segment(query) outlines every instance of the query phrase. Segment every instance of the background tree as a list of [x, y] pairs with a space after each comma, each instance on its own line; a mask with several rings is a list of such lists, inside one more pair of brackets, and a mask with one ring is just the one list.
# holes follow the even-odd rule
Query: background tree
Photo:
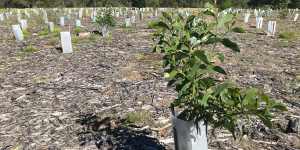
[[[273, 8], [279, 9], [280, 8], [287, 8], [290, 2], [290, 0], [273, 0], [272, 3]], [[300, 1], [300, 0], [297, 0], [299, 1]]]
[[291, 0], [288, 6], [290, 8], [300, 8], [300, 0]]
[[149, 7], [159, 7], [160, 3], [160, 1], [158, 0], [146, 0], [145, 3], [146, 6]]
[[300, 8], [300, 0], [0, 0], [0, 8], [13, 8], [18, 7], [16, 8], [37, 7], [95, 7], [112, 6], [119, 7], [117, 6], [136, 7], [203, 7], [206, 2], [215, 3], [219, 8], [225, 9], [229, 7], [246, 8], [251, 8], [271, 6], [273, 8]]

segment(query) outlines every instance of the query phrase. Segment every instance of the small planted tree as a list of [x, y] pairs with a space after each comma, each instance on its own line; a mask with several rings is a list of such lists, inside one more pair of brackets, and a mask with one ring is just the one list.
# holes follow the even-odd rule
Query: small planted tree
[[[191, 15], [187, 17], [180, 16], [180, 13], [168, 13], [164, 12], [160, 20], [151, 25], [157, 31], [154, 35], [155, 44], [154, 49], [155, 52], [160, 52], [164, 54], [163, 61], [164, 59], [165, 76], [169, 81], [169, 86], [173, 86], [177, 92], [177, 97], [171, 105], [172, 110], [179, 110], [178, 116], [174, 112], [175, 122], [175, 139], [176, 145], [178, 150], [203, 149], [207, 149], [206, 135], [203, 131], [208, 124], [214, 128], [224, 128], [230, 131], [235, 139], [236, 136], [236, 129], [240, 120], [245, 121], [252, 117], [259, 119], [270, 128], [272, 124], [270, 120], [272, 118], [271, 111], [282, 110], [286, 109], [283, 105], [271, 99], [260, 90], [253, 88], [241, 88], [230, 81], [218, 79], [221, 75], [226, 79], [227, 73], [220, 65], [224, 60], [224, 54], [215, 50], [216, 44], [221, 44], [235, 52], [239, 52], [239, 46], [225, 36], [231, 30], [235, 22], [235, 14], [224, 14], [218, 15], [217, 9], [207, 3], [206, 10], [201, 12], [197, 15]], [[183, 127], [182, 121], [186, 122], [187, 128]], [[202, 132], [193, 132], [193, 127]], [[178, 132], [183, 129], [189, 133]], [[190, 126], [191, 122], [194, 126]]]
[[110, 28], [116, 26], [116, 22], [112, 14], [112, 13], [111, 9], [106, 9], [108, 10], [105, 10], [104, 14], [98, 13], [96, 17], [96, 24], [98, 25], [99, 31], [100, 32], [101, 32], [104, 37], [108, 36], [109, 34]]

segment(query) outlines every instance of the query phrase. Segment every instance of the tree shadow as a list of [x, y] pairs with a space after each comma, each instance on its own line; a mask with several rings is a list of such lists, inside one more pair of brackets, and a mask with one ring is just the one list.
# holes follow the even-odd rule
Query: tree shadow
[[130, 127], [124, 125], [124, 121], [120, 120], [114, 120], [108, 117], [103, 119], [99, 119], [96, 115], [89, 114], [83, 116], [76, 122], [82, 125], [81, 131], [77, 134], [79, 139], [80, 145], [84, 146], [88, 144], [93, 143], [97, 146], [98, 149], [113, 150], [165, 150], [166, 148], [155, 138], [150, 137], [152, 131], [142, 130], [137, 130]]

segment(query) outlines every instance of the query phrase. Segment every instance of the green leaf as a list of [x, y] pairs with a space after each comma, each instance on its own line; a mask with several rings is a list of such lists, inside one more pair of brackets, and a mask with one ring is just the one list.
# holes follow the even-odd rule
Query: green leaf
[[215, 17], [215, 16], [214, 12], [210, 10], [207, 10], [203, 12], [205, 15], [211, 16]]
[[169, 21], [170, 22], [172, 22], [172, 18], [170, 14], [166, 12], [162, 12], [163, 17]]
[[232, 21], [234, 17], [232, 14], [228, 14], [220, 16], [220, 18], [219, 18], [217, 27], [220, 28], [222, 28], [226, 26], [224, 25]]
[[282, 111], [287, 111], [287, 110], [286, 106], [280, 103], [276, 103], [272, 105], [272, 108], [275, 109]]
[[238, 45], [230, 40], [226, 38], [222, 39], [221, 43], [226, 47], [231, 49], [232, 50], [236, 52], [240, 52], [240, 49]]
[[196, 17], [195, 15], [190, 15], [187, 19], [186, 23], [188, 24], [193, 22]]
[[261, 120], [264, 124], [265, 125], [270, 128], [272, 127], [272, 123], [269, 117], [261, 113], [258, 113], [257, 115]]
[[220, 95], [221, 92], [228, 88], [232, 86], [230, 83], [226, 82], [221, 84], [220, 84], [215, 87], [214, 92], [214, 96]]
[[206, 107], [207, 106], [209, 105], [207, 103], [209, 98], [214, 97], [212, 96], [213, 90], [212, 89], [208, 89], [205, 93], [201, 100], [200, 99], [200, 104]]
[[212, 36], [211, 35], [205, 43], [206, 44], [214, 44], [220, 42], [222, 42], [222, 39], [213, 35]]
[[198, 58], [206, 64], [210, 64], [210, 63], [204, 51], [198, 51], [200, 50], [196, 51], [191, 55], [193, 55], [197, 57]]
[[219, 59], [223, 64], [225, 57], [223, 53], [217, 53]]
[[159, 28], [166, 29], [170, 30], [169, 26], [164, 22], [160, 21], [153, 23], [152, 27], [155, 28]]
[[158, 46], [153, 46], [152, 52], [158, 52], [157, 49], [158, 51], [157, 47]]
[[255, 107], [257, 103], [256, 99], [257, 93], [258, 95], [258, 90], [254, 88], [249, 88], [251, 89], [247, 89], [245, 92], [245, 96], [243, 100], [243, 104], [244, 104], [250, 107], [250, 109], [257, 109], [252, 107]]
[[213, 69], [215, 71], [222, 74], [226, 75], [227, 74], [223, 68], [219, 66], [214, 66]]

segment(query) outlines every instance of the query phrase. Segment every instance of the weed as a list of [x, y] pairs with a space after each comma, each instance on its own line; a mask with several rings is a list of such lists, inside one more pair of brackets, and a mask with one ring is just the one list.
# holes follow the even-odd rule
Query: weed
[[30, 32], [29, 32], [26, 30], [21, 31], [23, 32], [24, 38], [26, 38], [30, 37]]
[[73, 44], [77, 44], [79, 42], [80, 38], [76, 36], [72, 36], [72, 42]]
[[126, 116], [126, 123], [131, 124], [147, 124], [153, 121], [152, 118], [151, 113], [148, 111], [139, 111], [135, 112], [129, 112]]
[[49, 77], [47, 76], [37, 76], [33, 78], [32, 81], [32, 82], [37, 84], [40, 83], [47, 83], [49, 81]]
[[77, 35], [81, 32], [82, 32], [82, 29], [80, 27], [76, 27], [74, 30], [74, 34]]
[[61, 29], [59, 28], [54, 28], [53, 35], [55, 37], [59, 37], [60, 35]]
[[132, 27], [124, 27], [124, 32], [129, 33], [133, 32], [134, 31]]
[[137, 60], [141, 60], [145, 59], [145, 55], [141, 53], [137, 54], [136, 53], [135, 57]]
[[297, 36], [295, 32], [283, 32], [279, 34], [279, 38], [287, 40], [294, 40], [298, 37]]
[[38, 51], [38, 49], [33, 46], [30, 44], [30, 45], [24, 48], [23, 47], [23, 52], [29, 53], [33, 53]]
[[49, 34], [49, 33], [48, 29], [43, 29], [42, 31], [38, 32], [38, 35], [41, 36], [45, 36]]
[[98, 38], [99, 37], [95, 34], [90, 34], [89, 39], [90, 41], [95, 42]]

